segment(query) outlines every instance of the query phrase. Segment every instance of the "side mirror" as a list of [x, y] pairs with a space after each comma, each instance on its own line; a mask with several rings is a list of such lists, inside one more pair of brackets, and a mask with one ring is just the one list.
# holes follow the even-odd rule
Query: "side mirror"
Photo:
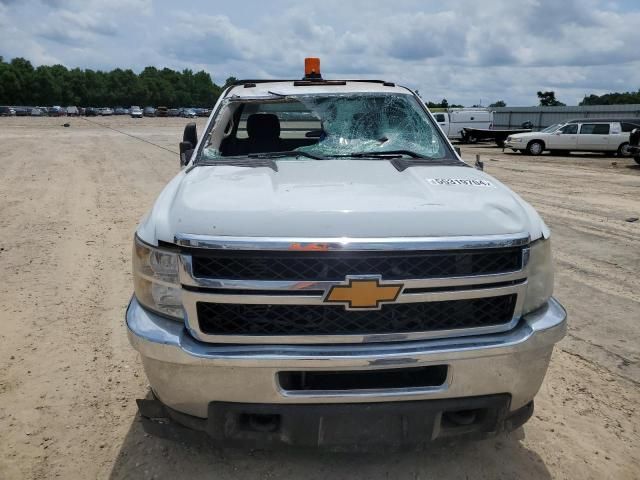
[[183, 141], [179, 143], [180, 161], [180, 166], [185, 166], [189, 161], [194, 149], [197, 144], [198, 140], [197, 133], [197, 128], [195, 123], [188, 123], [185, 127], [183, 135]]
[[458, 156], [461, 157], [461, 151], [460, 147], [456, 146], [455, 148], [454, 146], [454, 149]]
[[179, 145], [180, 159], [180, 167], [185, 166], [189, 161], [192, 154], [194, 150], [193, 146], [190, 142], [186, 141], [182, 141]]
[[194, 148], [197, 144], [198, 140], [196, 123], [190, 122], [185, 126], [183, 136], [183, 142], [190, 142]]

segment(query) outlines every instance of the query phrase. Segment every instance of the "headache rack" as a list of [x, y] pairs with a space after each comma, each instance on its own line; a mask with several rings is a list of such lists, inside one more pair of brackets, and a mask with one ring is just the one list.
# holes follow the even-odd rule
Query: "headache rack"
[[[229, 86], [237, 86], [249, 84], [274, 83], [279, 82], [300, 82], [308, 80], [294, 79], [245, 79], [241, 80], [237, 80], [229, 84]], [[368, 80], [366, 79], [344, 79], [340, 80], [317, 80], [316, 83], [321, 82], [350, 82], [371, 83], [382, 84], [386, 86], [395, 86], [395, 83], [383, 80], [375, 79]]]

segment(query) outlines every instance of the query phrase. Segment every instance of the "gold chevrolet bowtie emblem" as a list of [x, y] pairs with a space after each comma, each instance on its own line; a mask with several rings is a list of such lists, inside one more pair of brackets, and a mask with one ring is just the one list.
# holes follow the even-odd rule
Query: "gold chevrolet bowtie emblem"
[[348, 279], [348, 284], [344, 285], [334, 285], [329, 291], [325, 298], [325, 302], [332, 303], [344, 303], [348, 309], [375, 309], [380, 308], [381, 304], [385, 302], [392, 302], [396, 300], [402, 288], [403, 284], [394, 284], [382, 285], [379, 279]]

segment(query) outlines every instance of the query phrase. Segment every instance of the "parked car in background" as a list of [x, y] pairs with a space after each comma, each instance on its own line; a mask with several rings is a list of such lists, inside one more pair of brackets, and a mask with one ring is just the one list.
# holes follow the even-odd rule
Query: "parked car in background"
[[151, 117], [155, 116], [155, 110], [153, 107], [149, 106], [148, 106], [144, 108], [143, 112], [144, 116]]
[[195, 110], [191, 109], [183, 109], [181, 112], [180, 116], [184, 118], [196, 118], [197, 116]]
[[198, 117], [207, 117], [210, 115], [211, 111], [210, 109], [204, 108], [199, 108], [195, 110]]
[[180, 115], [180, 109], [176, 108], [173, 108], [168, 110], [168, 116], [171, 117], [176, 117]]
[[0, 116], [15, 116], [16, 114], [16, 110], [8, 106], [0, 106]]
[[131, 106], [130, 110], [129, 108], [129, 113], [132, 119], [133, 118], [142, 118], [143, 116], [143, 112], [139, 106]]
[[46, 109], [45, 109], [37, 107], [31, 109], [30, 116], [46, 116]]
[[60, 106], [51, 106], [53, 107], [48, 107], [46, 110], [48, 116], [57, 117], [66, 115], [66, 110], [64, 109]]
[[168, 108], [165, 106], [158, 106], [155, 112], [155, 116], [158, 117], [167, 117], [168, 115]]
[[640, 119], [633, 119], [616, 121], [609, 119], [576, 119], [564, 124], [549, 127], [541, 131], [516, 134], [508, 137], [505, 143], [505, 147], [524, 153], [532, 155], [539, 155], [546, 151], [550, 151], [552, 155], [568, 154], [574, 151], [600, 152], [608, 154], [616, 154], [623, 157], [630, 157], [629, 144], [629, 133], [635, 128], [640, 128]]
[[85, 116], [89, 117], [90, 116], [98, 116], [99, 114], [98, 109], [94, 107], [88, 107], [86, 108], [85, 109]]
[[116, 107], [114, 110], [114, 115], [124, 115], [127, 113], [125, 108], [120, 107]]
[[113, 115], [114, 111], [110, 108], [109, 107], [105, 107], [100, 109], [100, 115], [105, 116], [109, 116]]
[[79, 115], [79, 111], [78, 107], [74, 106], [69, 106], [66, 108], [66, 112], [67, 116], [77, 116]]

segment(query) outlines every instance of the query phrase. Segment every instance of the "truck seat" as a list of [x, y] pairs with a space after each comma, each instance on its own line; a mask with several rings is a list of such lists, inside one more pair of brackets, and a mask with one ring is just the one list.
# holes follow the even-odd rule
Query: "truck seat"
[[247, 129], [248, 139], [246, 143], [246, 153], [258, 153], [282, 151], [282, 143], [280, 137], [280, 123], [278, 117], [273, 114], [267, 114], [261, 113], [250, 115], [247, 119]]

